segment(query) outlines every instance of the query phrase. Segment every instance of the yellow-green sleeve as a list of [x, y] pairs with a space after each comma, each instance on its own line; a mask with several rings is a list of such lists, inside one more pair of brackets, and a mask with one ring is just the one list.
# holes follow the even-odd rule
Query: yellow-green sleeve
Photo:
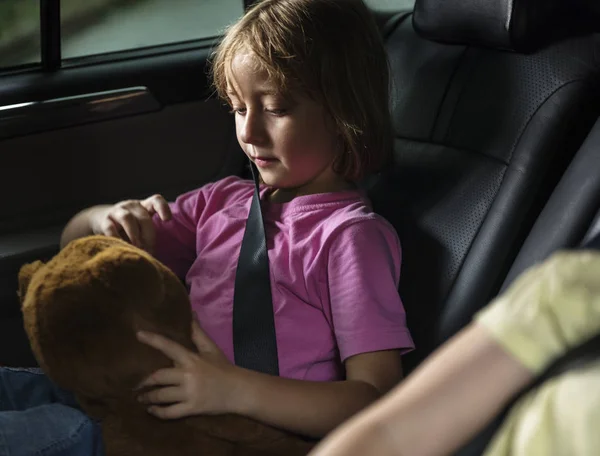
[[572, 370], [549, 380], [520, 400], [511, 410], [501, 429], [495, 436], [486, 449], [483, 456], [597, 456], [600, 452], [600, 390], [600, 363], [596, 362], [579, 369]]
[[476, 315], [474, 320], [486, 328], [497, 342], [506, 350], [534, 373], [540, 373], [554, 360], [572, 347], [577, 345], [600, 331], [600, 253], [592, 251], [563, 251], [555, 254], [543, 263], [533, 267], [520, 276], [509, 289]]

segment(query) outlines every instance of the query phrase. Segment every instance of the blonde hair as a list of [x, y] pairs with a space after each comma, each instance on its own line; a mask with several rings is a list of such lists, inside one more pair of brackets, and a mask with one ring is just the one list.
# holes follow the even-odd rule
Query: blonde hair
[[218, 95], [228, 102], [227, 89], [232, 60], [240, 52], [252, 51], [260, 66], [283, 94], [298, 90], [303, 92], [321, 104], [332, 118], [344, 145], [343, 152], [334, 161], [334, 171], [351, 181], [357, 182], [367, 175], [379, 171], [391, 157], [392, 145], [392, 131], [389, 107], [389, 66], [382, 39], [371, 13], [362, 0], [262, 0], [253, 6], [239, 21], [229, 28], [212, 58], [213, 83]]

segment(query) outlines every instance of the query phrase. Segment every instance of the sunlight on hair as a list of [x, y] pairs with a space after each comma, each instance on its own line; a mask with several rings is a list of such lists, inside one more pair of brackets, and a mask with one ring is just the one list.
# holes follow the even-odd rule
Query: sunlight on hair
[[303, 92], [323, 105], [331, 117], [344, 144], [343, 151], [335, 162], [335, 171], [354, 183], [381, 169], [390, 159], [392, 147], [392, 131], [389, 107], [389, 67], [382, 39], [371, 13], [361, 0], [264, 0], [254, 5], [241, 20], [230, 27], [212, 58], [213, 83], [219, 97], [229, 103], [227, 92], [230, 88], [232, 59], [241, 52], [254, 54], [260, 70], [264, 70], [277, 88], [283, 93]]

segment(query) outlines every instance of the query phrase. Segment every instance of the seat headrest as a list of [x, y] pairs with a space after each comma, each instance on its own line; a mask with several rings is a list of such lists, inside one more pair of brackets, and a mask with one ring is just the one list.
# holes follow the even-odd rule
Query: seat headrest
[[576, 18], [575, 16], [574, 21], [579, 28], [583, 28], [596, 33], [600, 32], [600, 2], [597, 0], [573, 0], [573, 4], [575, 9]]
[[[557, 26], [563, 27], [566, 15], [572, 12], [572, 5], [583, 0], [416, 0], [413, 22], [416, 31], [425, 38], [436, 41], [459, 44], [475, 45], [530, 53], [557, 36]], [[590, 0], [590, 5], [598, 1]]]

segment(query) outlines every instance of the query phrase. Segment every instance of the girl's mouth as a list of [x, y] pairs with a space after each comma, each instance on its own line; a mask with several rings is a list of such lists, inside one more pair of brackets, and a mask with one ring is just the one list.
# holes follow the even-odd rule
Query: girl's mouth
[[271, 166], [275, 164], [277, 160], [272, 158], [260, 157], [255, 157], [253, 159], [257, 167], [264, 168]]

